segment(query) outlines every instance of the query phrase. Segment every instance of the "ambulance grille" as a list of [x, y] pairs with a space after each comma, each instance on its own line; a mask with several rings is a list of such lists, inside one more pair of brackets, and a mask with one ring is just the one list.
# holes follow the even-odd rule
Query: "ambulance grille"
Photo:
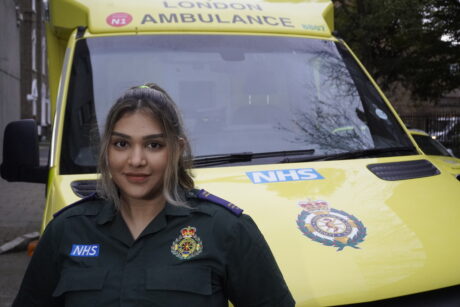
[[71, 187], [74, 193], [78, 196], [82, 198], [86, 197], [96, 192], [96, 187], [97, 185], [96, 180], [84, 180], [80, 181], [75, 181], [71, 183]]
[[415, 160], [413, 161], [393, 162], [389, 163], [385, 163], [371, 164], [367, 166], [369, 170], [381, 179], [391, 181], [419, 178], [432, 176], [440, 174], [440, 172], [432, 163], [427, 160]]

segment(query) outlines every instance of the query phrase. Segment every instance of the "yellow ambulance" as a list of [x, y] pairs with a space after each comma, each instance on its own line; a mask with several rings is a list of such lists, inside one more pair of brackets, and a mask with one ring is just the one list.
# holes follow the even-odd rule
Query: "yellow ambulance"
[[13, 122], [6, 131], [2, 176], [11, 181], [47, 182], [46, 203], [42, 231], [56, 211], [94, 192], [96, 179], [96, 157], [105, 116], [115, 99], [130, 86], [153, 82], [162, 86], [170, 93], [182, 112], [195, 157], [194, 171], [197, 186], [233, 202], [254, 218], [270, 245], [298, 306], [329, 306], [371, 302], [384, 306], [427, 306], [451, 302], [460, 306], [460, 182], [419, 149], [396, 113], [374, 81], [346, 44], [334, 34], [333, 3], [326, 0], [49, 0], [47, 31], [50, 89], [54, 122], [49, 164], [47, 168], [38, 168], [38, 153], [33, 121]]

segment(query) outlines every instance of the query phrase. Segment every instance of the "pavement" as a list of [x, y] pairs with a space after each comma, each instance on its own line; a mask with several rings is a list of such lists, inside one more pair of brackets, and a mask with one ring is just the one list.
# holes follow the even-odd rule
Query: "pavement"
[[25, 252], [17, 252], [13, 253], [9, 253], [0, 255], [0, 307], [11, 307], [14, 299], [17, 293], [24, 274], [27, 266], [29, 262], [30, 258]]
[[[22, 235], [40, 230], [41, 220], [43, 214], [45, 201], [45, 184], [19, 183], [10, 183], [0, 178], [0, 246]], [[4, 253], [6, 254], [0, 254], [0, 307], [5, 307], [10, 306], [18, 290], [27, 265], [30, 259], [25, 250]]]
[[[0, 178], [0, 246], [22, 235], [38, 231], [40, 231], [41, 220], [44, 211], [45, 197], [45, 184], [25, 183], [10, 183]], [[18, 290], [28, 263], [30, 259], [23, 248], [22, 250], [8, 252], [0, 255], [0, 307], [10, 307]], [[41, 163], [46, 163], [47, 158], [41, 158]], [[42, 153], [46, 157], [47, 153]]]
[[45, 199], [45, 184], [21, 183], [10, 183], [0, 178], [0, 245], [21, 235], [39, 230], [44, 209]]

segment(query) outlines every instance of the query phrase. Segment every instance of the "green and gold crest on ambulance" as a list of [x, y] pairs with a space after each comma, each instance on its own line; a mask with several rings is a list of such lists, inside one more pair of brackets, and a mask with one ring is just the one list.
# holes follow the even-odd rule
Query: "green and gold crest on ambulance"
[[202, 242], [200, 238], [196, 235], [197, 229], [194, 227], [188, 226], [180, 230], [180, 237], [176, 238], [171, 247], [171, 251], [173, 255], [174, 255], [180, 259], [189, 259], [201, 253], [203, 248]]
[[332, 208], [331, 209], [326, 201], [319, 200], [313, 201], [310, 200], [306, 201], [300, 201], [299, 206], [304, 210], [298, 215], [297, 224], [302, 233], [309, 238], [324, 245], [338, 247], [337, 251], [341, 251], [347, 246], [355, 248], [360, 248], [356, 245], [364, 241], [366, 234], [366, 229], [362, 223], [355, 217], [343, 211]]

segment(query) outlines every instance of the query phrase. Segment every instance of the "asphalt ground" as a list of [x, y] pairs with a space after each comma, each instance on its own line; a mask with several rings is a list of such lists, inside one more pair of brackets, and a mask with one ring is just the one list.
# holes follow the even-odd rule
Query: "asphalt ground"
[[[17, 183], [9, 183], [0, 178], [0, 246], [24, 234], [39, 231], [44, 208], [45, 198], [45, 184]], [[24, 249], [17, 251], [13, 251], [0, 254], [0, 307], [10, 306], [18, 289], [30, 257], [26, 253]]]
[[[39, 231], [45, 203], [45, 184], [23, 183], [10, 183], [0, 178], [0, 246], [22, 235]], [[23, 247], [18, 250], [13, 250], [0, 255], [0, 307], [6, 307], [11, 305], [18, 290], [28, 263], [30, 259]], [[47, 162], [47, 148], [41, 148], [40, 160], [42, 165]]]

